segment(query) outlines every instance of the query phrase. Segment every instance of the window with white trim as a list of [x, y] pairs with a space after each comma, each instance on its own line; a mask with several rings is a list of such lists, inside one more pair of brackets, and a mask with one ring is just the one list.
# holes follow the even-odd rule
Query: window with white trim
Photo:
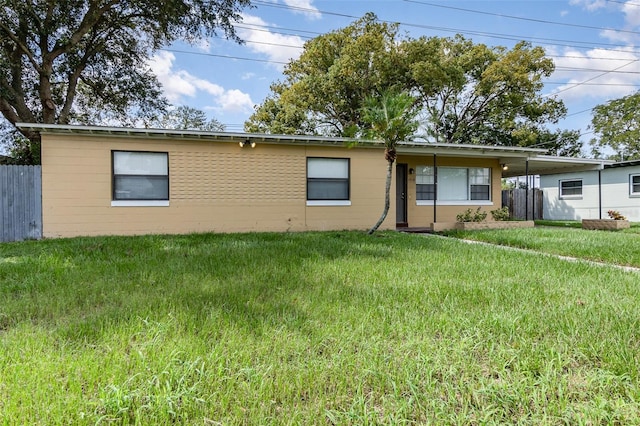
[[583, 184], [582, 179], [575, 179], [573, 180], [563, 180], [559, 181], [559, 194], [560, 198], [582, 198]]
[[630, 175], [630, 195], [633, 196], [640, 196], [640, 174], [636, 174], [634, 175]]
[[350, 161], [346, 158], [325, 158], [309, 157], [307, 160], [307, 200], [309, 204], [324, 205], [330, 205], [334, 204], [339, 205], [347, 204], [350, 199]]
[[[437, 167], [438, 184], [437, 187], [437, 200], [447, 202], [491, 201], [491, 168]], [[432, 166], [416, 166], [416, 199], [419, 201], [424, 200], [434, 200], [436, 195], [435, 174], [436, 169]]]
[[112, 201], [169, 201], [168, 153], [164, 152], [112, 151]]
[[416, 200], [435, 200], [435, 181], [434, 166], [416, 166]]

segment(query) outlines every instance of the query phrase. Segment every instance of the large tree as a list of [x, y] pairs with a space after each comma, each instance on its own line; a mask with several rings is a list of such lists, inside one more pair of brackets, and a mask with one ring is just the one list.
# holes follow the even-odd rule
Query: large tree
[[561, 101], [540, 95], [543, 85], [542, 79], [551, 75], [554, 69], [553, 61], [546, 57], [543, 49], [521, 41], [511, 49], [476, 44], [459, 35], [452, 38], [422, 38], [406, 41], [402, 45], [410, 78], [408, 84], [410, 89], [416, 93], [424, 109], [425, 125], [429, 137], [436, 142], [503, 145], [529, 145], [536, 142], [536, 135], [544, 130], [547, 123], [556, 121], [567, 112]]
[[598, 105], [593, 109], [593, 113], [591, 127], [595, 136], [591, 141], [594, 152], [602, 155], [602, 151], [614, 151], [609, 157], [618, 161], [636, 159], [640, 159], [640, 91], [618, 99], [612, 100], [604, 104]]
[[[19, 122], [59, 123], [93, 123], [105, 120], [127, 123], [142, 118], [153, 119], [166, 108], [166, 100], [162, 97], [159, 84], [148, 65], [148, 60], [153, 51], [178, 39], [193, 41], [215, 34], [219, 29], [228, 37], [238, 40], [232, 24], [239, 20], [242, 8], [250, 6], [250, 0], [67, 0], [5, 0], [0, 11], [0, 113], [12, 124]], [[38, 136], [27, 132], [25, 136], [31, 139]]]
[[369, 13], [349, 26], [317, 37], [307, 42], [300, 57], [286, 65], [284, 72], [285, 79], [272, 84], [271, 93], [245, 124], [245, 131], [254, 132], [298, 134], [321, 134], [329, 136], [353, 136], [363, 125], [361, 109], [366, 98], [377, 95], [403, 77], [396, 39], [398, 30], [396, 25], [379, 22], [374, 14]]
[[512, 145], [533, 145], [548, 123], [557, 121], [566, 111], [561, 101], [541, 95], [543, 79], [553, 73], [554, 65], [541, 48], [522, 42], [511, 49], [475, 44], [461, 36], [450, 38], [426, 37], [415, 39], [399, 37], [397, 26], [379, 22], [374, 14], [368, 14], [347, 27], [318, 37], [306, 43], [303, 54], [284, 69], [285, 80], [273, 83], [271, 93], [245, 124], [245, 130], [278, 133], [317, 133], [330, 135], [351, 136], [354, 129], [362, 126], [361, 108], [365, 98], [378, 94], [390, 87], [398, 87], [416, 97], [421, 110], [426, 139], [437, 142]]

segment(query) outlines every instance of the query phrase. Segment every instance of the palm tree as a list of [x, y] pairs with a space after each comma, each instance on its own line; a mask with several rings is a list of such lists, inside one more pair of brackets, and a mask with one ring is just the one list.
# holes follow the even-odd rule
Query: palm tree
[[408, 139], [414, 134], [418, 126], [416, 118], [418, 111], [415, 107], [415, 99], [407, 93], [391, 89], [384, 92], [379, 96], [366, 98], [362, 111], [362, 120], [369, 126], [364, 132], [365, 137], [382, 140], [385, 145], [385, 158], [388, 162], [385, 189], [385, 201], [383, 213], [377, 223], [367, 233], [372, 235], [385, 220], [390, 206], [390, 194], [393, 166], [397, 156], [396, 149], [398, 143]]

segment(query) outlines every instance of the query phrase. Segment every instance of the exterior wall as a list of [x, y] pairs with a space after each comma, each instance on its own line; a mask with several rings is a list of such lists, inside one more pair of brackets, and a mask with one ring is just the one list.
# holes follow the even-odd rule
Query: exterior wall
[[[640, 221], [640, 197], [630, 195], [629, 186], [629, 175], [634, 174], [640, 174], [640, 166], [606, 168], [601, 171], [602, 187], [602, 208], [600, 212], [599, 203], [598, 171], [579, 172], [541, 176], [540, 181], [540, 186], [544, 193], [544, 218], [551, 220], [572, 220], [593, 219], [608, 218], [607, 210], [617, 210], [631, 221]], [[573, 179], [583, 179], [583, 197], [576, 199], [559, 199], [559, 181]]]
[[[409, 227], [432, 227], [433, 222], [455, 222], [457, 215], [470, 208], [475, 209], [479, 207], [488, 213], [488, 217], [491, 218], [489, 211], [501, 208], [501, 169], [498, 159], [453, 157], [437, 156], [436, 165], [440, 167], [484, 167], [491, 168], [491, 202], [473, 201], [461, 202], [455, 205], [443, 205], [436, 202], [435, 221], [434, 217], [434, 205], [418, 205], [416, 197], [416, 174], [408, 174], [407, 185], [407, 218]], [[433, 156], [410, 156], [400, 155], [396, 162], [400, 164], [407, 164], [408, 169], [415, 169], [419, 166], [433, 166]]]
[[[368, 229], [377, 221], [383, 209], [386, 164], [382, 150], [366, 148], [323, 147], [258, 144], [255, 148], [239, 147], [238, 143], [115, 137], [105, 136], [42, 134], [43, 237], [67, 237], [83, 235], [122, 235], [158, 233], [281, 231]], [[170, 200], [166, 207], [115, 207], [111, 205], [112, 183], [111, 150], [168, 152]], [[323, 157], [350, 158], [350, 206], [306, 206], [306, 157]], [[395, 210], [391, 208], [381, 229], [395, 229]], [[395, 194], [392, 190], [392, 207], [395, 203]]]

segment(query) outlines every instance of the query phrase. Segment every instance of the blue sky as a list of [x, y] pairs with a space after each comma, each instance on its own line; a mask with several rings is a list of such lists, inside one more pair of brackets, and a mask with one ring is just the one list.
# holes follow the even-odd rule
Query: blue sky
[[635, 92], [640, 86], [640, 26], [640, 0], [531, 0], [527, 1], [499, 0], [489, 1], [419, 0], [255, 0], [255, 8], [246, 10], [237, 26], [238, 35], [247, 42], [242, 45], [216, 37], [195, 45], [177, 43], [155, 55], [152, 61], [152, 68], [163, 85], [165, 94], [172, 103], [200, 108], [225, 124], [228, 131], [242, 131], [242, 125], [252, 112], [254, 105], [261, 103], [269, 92], [270, 83], [282, 78], [283, 63], [298, 57], [305, 41], [324, 33], [347, 26], [367, 12], [374, 12], [380, 20], [400, 23], [400, 31], [411, 37], [428, 36], [448, 37], [460, 33], [477, 43], [510, 47], [522, 39], [543, 47], [556, 64], [556, 72], [545, 81], [544, 95], [557, 95], [568, 108], [568, 118], [550, 128], [580, 130], [585, 141], [591, 137], [588, 128], [593, 106]]

